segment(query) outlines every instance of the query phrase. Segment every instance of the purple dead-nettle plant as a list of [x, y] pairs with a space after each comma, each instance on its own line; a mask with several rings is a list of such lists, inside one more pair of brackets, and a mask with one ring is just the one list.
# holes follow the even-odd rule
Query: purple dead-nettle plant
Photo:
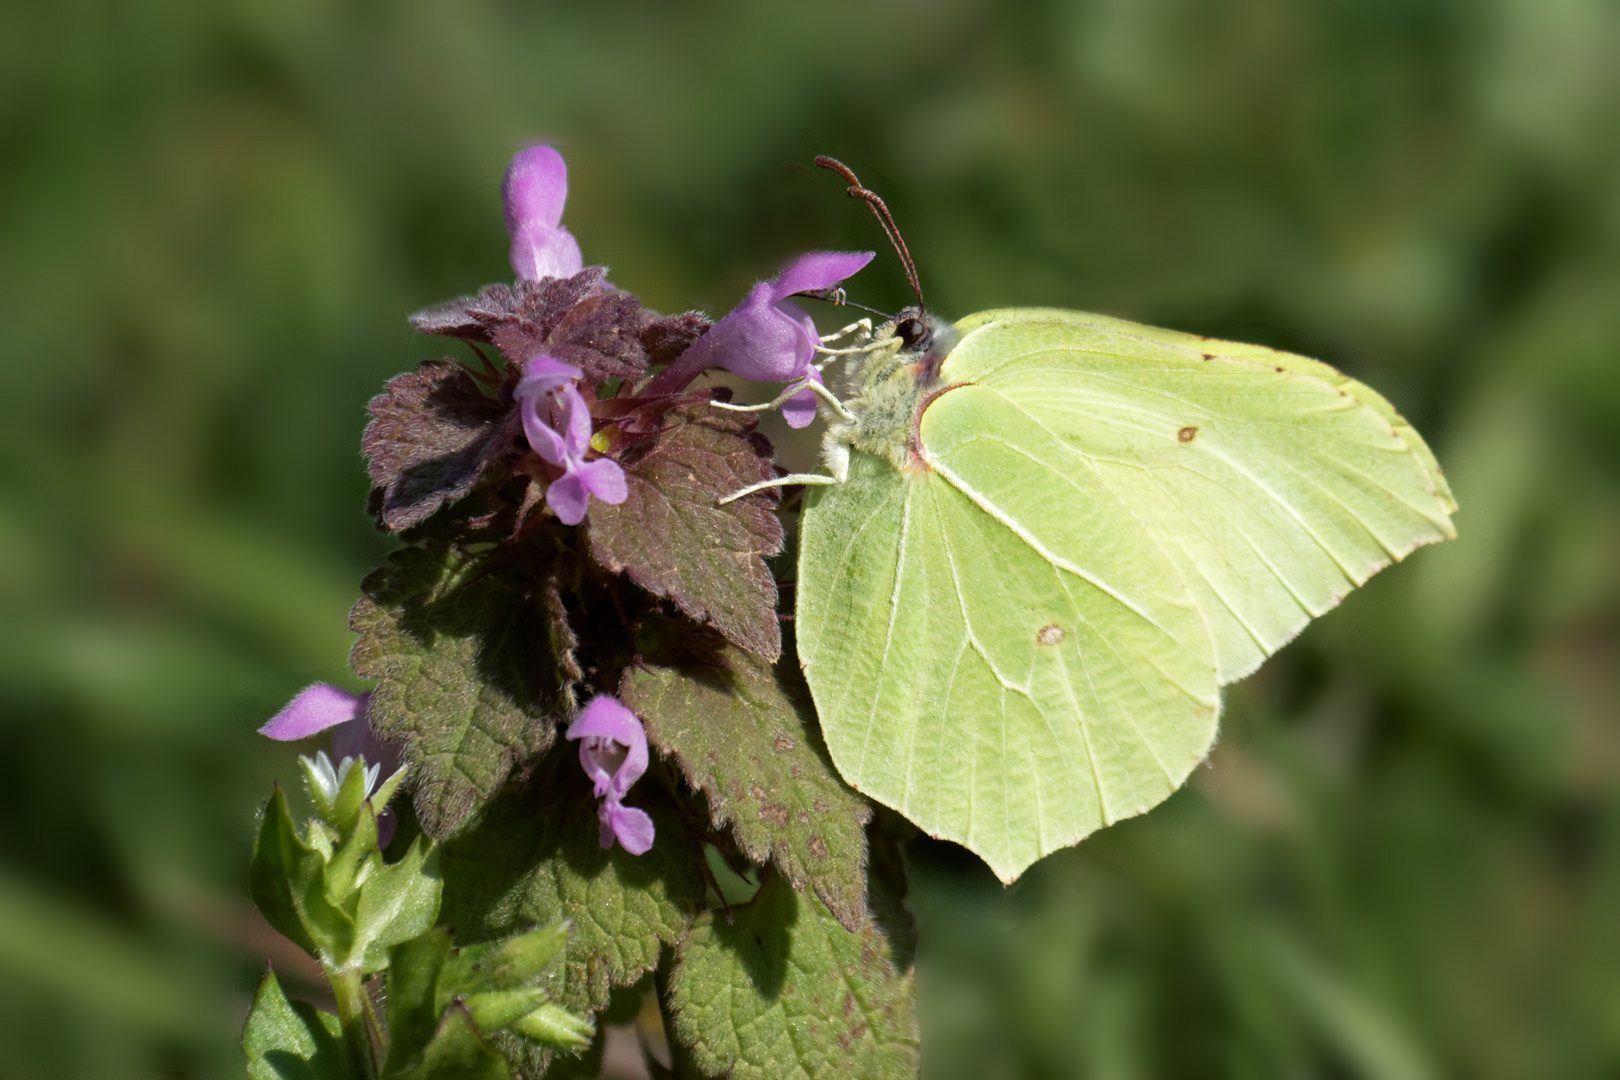
[[[767, 382], [823, 381], [819, 368], [813, 365], [822, 341], [810, 316], [790, 298], [795, 295], [831, 291], [870, 262], [875, 252], [814, 252], [803, 255], [769, 282], [757, 283], [747, 298], [656, 379], [650, 389], [655, 392], [677, 390], [699, 374], [711, 368], [722, 368], [748, 380]], [[806, 427], [817, 415], [817, 394], [807, 388], [787, 400], [781, 408], [785, 421], [793, 428]]]
[[593, 782], [595, 796], [602, 800], [598, 813], [600, 825], [599, 842], [602, 848], [611, 848], [616, 839], [630, 854], [641, 855], [651, 848], [656, 830], [651, 819], [643, 810], [623, 805], [623, 800], [629, 789], [646, 770], [648, 763], [648, 746], [642, 723], [614, 697], [601, 695], [592, 700], [568, 729], [567, 740], [580, 739], [580, 764]]
[[543, 355], [530, 360], [516, 389], [524, 430], [531, 448], [544, 460], [562, 472], [551, 479], [545, 491], [546, 502], [564, 525], [578, 525], [585, 517], [591, 495], [608, 504], [622, 504], [628, 495], [624, 472], [617, 462], [604, 458], [586, 461], [592, 437], [592, 424], [589, 409], [577, 386], [582, 370]]
[[[462, 355], [423, 360], [385, 384], [362, 437], [376, 523], [398, 546], [364, 582], [351, 616], [353, 672], [373, 687], [361, 696], [316, 683], [262, 729], [281, 741], [332, 732], [332, 748], [302, 759], [316, 816], [299, 824], [279, 788], [265, 810], [249, 880], [266, 920], [322, 963], [336, 998], [341, 1053], [331, 1023], [282, 995], [273, 973], [261, 985], [244, 1040], [253, 1076], [287, 1075], [294, 1058], [327, 1080], [537, 1079], [582, 1067], [553, 1059], [602, 1042], [591, 1017], [636, 985], [656, 996], [696, 1075], [906, 1078], [916, 1073], [916, 1038], [899, 818], [883, 819], [839, 778], [822, 748], [810, 697], [792, 650], [791, 596], [776, 461], [754, 413], [779, 406], [795, 428], [816, 417], [823, 363], [873, 343], [868, 319], [824, 338], [795, 296], [840, 302], [841, 284], [872, 260], [872, 252], [810, 252], [755, 288], [717, 324], [700, 312], [658, 315], [584, 259], [562, 220], [569, 182], [561, 154], [540, 145], [514, 155], [501, 186], [514, 277], [411, 315], [419, 332], [457, 340]], [[710, 368], [780, 386], [770, 404], [732, 404], [729, 390], [691, 384]], [[415, 813], [386, 811], [387, 798], [402, 781]]]

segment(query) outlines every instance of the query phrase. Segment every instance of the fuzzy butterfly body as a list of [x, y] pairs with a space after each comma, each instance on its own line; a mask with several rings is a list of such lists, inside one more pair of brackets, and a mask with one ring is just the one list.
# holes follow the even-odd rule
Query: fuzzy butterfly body
[[1454, 502], [1429, 447], [1380, 395], [1320, 362], [1260, 347], [1218, 341], [1055, 308], [988, 310], [949, 327], [907, 315], [879, 333], [846, 387], [849, 418], [828, 429], [828, 461], [845, 482], [809, 490], [801, 526], [796, 624], [800, 655], [834, 763], [852, 786], [899, 811], [931, 834], [965, 844], [1009, 882], [1038, 858], [1165, 799], [1208, 752], [1216, 735], [1221, 685], [1242, 677], [1373, 573], [1422, 545], [1451, 537]]

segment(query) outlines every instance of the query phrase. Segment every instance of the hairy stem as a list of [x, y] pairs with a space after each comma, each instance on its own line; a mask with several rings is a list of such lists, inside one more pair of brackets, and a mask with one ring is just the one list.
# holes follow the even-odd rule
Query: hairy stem
[[329, 973], [344, 1039], [354, 1060], [359, 1066], [364, 1080], [374, 1080], [379, 1073], [366, 1020], [368, 1002], [362, 977], [358, 971], [338, 973]]

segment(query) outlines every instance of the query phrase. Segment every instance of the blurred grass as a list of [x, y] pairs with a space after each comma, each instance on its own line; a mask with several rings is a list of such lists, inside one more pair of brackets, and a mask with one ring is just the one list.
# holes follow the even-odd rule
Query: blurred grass
[[[1620, 1069], [1620, 102], [1620, 10], [1606, 0], [1111, 0], [1006, 4], [908, 0], [813, 5], [256, 0], [68, 0], [0, 7], [0, 611], [0, 809], [0, 1076], [233, 1076], [235, 1026], [264, 955], [252, 948], [242, 880], [256, 807], [292, 758], [251, 733], [288, 695], [316, 676], [347, 683], [345, 615], [359, 578], [386, 549], [365, 520], [357, 443], [365, 401], [388, 376], [441, 349], [404, 326], [409, 310], [507, 276], [497, 183], [511, 149], [541, 137], [564, 143], [574, 178], [567, 220], [588, 256], [658, 309], [725, 308], [790, 254], [813, 245], [874, 246], [880, 238], [832, 179], [804, 166], [816, 152], [841, 155], [892, 202], [941, 314], [1015, 303], [1079, 307], [1308, 351], [1379, 387], [1432, 439], [1461, 499], [1460, 538], [1380, 577], [1231, 694], [1223, 743], [1197, 781], [1163, 808], [1049, 860], [1008, 893], [956, 848], [925, 846], [915, 865], [926, 1067], [931, 1077], [1600, 1077]], [[907, 298], [886, 255], [856, 282], [855, 298], [891, 308]]]

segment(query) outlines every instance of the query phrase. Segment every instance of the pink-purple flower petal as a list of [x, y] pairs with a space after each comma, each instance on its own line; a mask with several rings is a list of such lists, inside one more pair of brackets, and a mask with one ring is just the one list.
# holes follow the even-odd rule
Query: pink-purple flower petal
[[779, 274], [772, 282], [772, 301], [780, 300], [795, 294], [835, 288], [864, 267], [874, 258], [875, 252], [812, 252], [801, 256]]
[[[873, 253], [813, 252], [800, 257], [773, 280], [756, 285], [741, 304], [712, 327], [648, 387], [648, 394], [674, 393], [704, 370], [719, 367], [750, 380], [783, 382], [803, 377], [810, 369], [819, 340], [813, 320], [789, 297], [796, 293], [832, 288], [872, 260]], [[795, 418], [806, 417], [802, 404], [795, 407]], [[807, 416], [815, 415], [812, 405]]]
[[299, 693], [285, 708], [259, 729], [259, 733], [279, 741], [295, 741], [310, 737], [329, 728], [363, 717], [368, 695], [353, 695], [328, 684], [317, 682]]
[[577, 525], [585, 519], [589, 506], [589, 494], [579, 474], [567, 473], [548, 484], [545, 494], [546, 502], [561, 523], [570, 526]]
[[612, 504], [622, 503], [627, 496], [627, 487], [621, 466], [608, 459], [586, 460], [592, 433], [590, 410], [576, 385], [582, 371], [543, 354], [530, 360], [516, 389], [522, 421], [530, 447], [544, 460], [564, 470], [564, 474], [548, 483], [545, 501], [563, 524], [576, 525], [585, 518], [591, 496]]
[[576, 241], [560, 223], [567, 192], [567, 168], [562, 156], [551, 146], [528, 147], [514, 155], [503, 180], [502, 191], [505, 223], [512, 240], [510, 261], [518, 278], [533, 280], [548, 277], [568, 277], [583, 269], [583, 259]]
[[655, 837], [655, 827], [649, 815], [639, 809], [614, 802], [604, 802], [599, 809], [599, 842], [603, 848], [610, 848], [615, 838], [631, 855], [641, 855], [651, 848]]
[[580, 757], [582, 768], [593, 783], [595, 795], [604, 801], [599, 808], [600, 833], [599, 841], [604, 848], [611, 847], [616, 837], [629, 853], [639, 855], [649, 849], [653, 841], [655, 829], [650, 817], [641, 810], [623, 805], [622, 801], [631, 786], [647, 769], [648, 749], [644, 731], [639, 720], [613, 696], [599, 695], [591, 701], [569, 728], [566, 737], [581, 740]]
[[512, 269], [519, 279], [538, 280], [550, 277], [567, 278], [579, 273], [584, 265], [582, 253], [575, 238], [564, 228], [550, 229], [538, 226], [527, 226], [513, 233], [509, 259]]
[[585, 462], [579, 469], [577, 474], [584, 488], [593, 496], [603, 502], [615, 505], [624, 503], [628, 495], [627, 484], [623, 470], [617, 463], [605, 458]]
[[[782, 406], [780, 411], [789, 428], [802, 428], [809, 425], [815, 418], [817, 414], [818, 397], [812, 390], [806, 390], [788, 399]], [[818, 383], [822, 382], [821, 373], [812, 368], [807, 371], [808, 377]]]

